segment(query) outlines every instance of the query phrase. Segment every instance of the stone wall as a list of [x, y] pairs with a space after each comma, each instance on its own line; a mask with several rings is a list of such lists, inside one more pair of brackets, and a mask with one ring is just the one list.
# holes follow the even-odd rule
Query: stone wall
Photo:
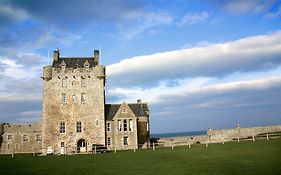
[[4, 124], [3, 127], [3, 132], [4, 132], [2, 136], [3, 140], [1, 148], [1, 154], [22, 153], [41, 153], [41, 144], [42, 146], [41, 139], [41, 124], [39, 121], [38, 123], [28, 124]]
[[[111, 127], [111, 131], [107, 133], [107, 140], [110, 136], [111, 140], [111, 144], [107, 147], [111, 150], [115, 150], [113, 149], [119, 150], [136, 149], [138, 148], [137, 129], [137, 118], [134, 114], [133, 112], [128, 105], [124, 102], [125, 103], [122, 103], [119, 109], [113, 119], [113, 121], [107, 121], [107, 123], [110, 123]], [[125, 127], [124, 125], [124, 121], [126, 121], [126, 129], [124, 129]], [[120, 131], [119, 128], [119, 121], [121, 125]], [[132, 121], [132, 124], [130, 129], [130, 127], [130, 121]], [[124, 143], [126, 143], [125, 139], [127, 140], [127, 144]]]
[[246, 128], [225, 129], [221, 130], [208, 130], [207, 135], [189, 136], [175, 137], [163, 138], [159, 138], [152, 140], [154, 141], [156, 145], [161, 146], [167, 147], [176, 146], [180, 146], [192, 144], [199, 144], [214, 143], [227, 142], [239, 139], [245, 139], [249, 138], [252, 139], [252, 138], [262, 134], [281, 132], [281, 125], [277, 125], [273, 126], [258, 127]]
[[[104, 86], [105, 70], [104, 66], [98, 65], [94, 67], [72, 69], [74, 68], [52, 68], [51, 72], [49, 67], [45, 67], [43, 71], [50, 78], [44, 79], [43, 102], [43, 122], [42, 126], [43, 150], [43, 154], [46, 154], [47, 148], [51, 147], [57, 154], [61, 153], [61, 147], [63, 142], [65, 153], [72, 153], [77, 151], [77, 145], [79, 140], [83, 139], [85, 142], [87, 151], [92, 151], [92, 145], [105, 145], [105, 126], [104, 103]], [[61, 121], [65, 123], [65, 132], [61, 134], [59, 129]], [[81, 122], [82, 126], [82, 131], [78, 133], [76, 129], [77, 122]], [[62, 101], [63, 95], [65, 93], [65, 102]], [[85, 97], [84, 101], [81, 100]]]
[[274, 126], [257, 127], [247, 128], [239, 128], [218, 130], [208, 130], [207, 134], [209, 138], [209, 142], [217, 142], [230, 141], [238, 139], [242, 139], [255, 137], [260, 134], [264, 134], [277, 132], [281, 132], [281, 125], [276, 125]]
[[3, 137], [2, 136], [4, 132], [4, 123], [0, 123], [0, 152], [1, 150], [2, 143], [3, 141]]
[[137, 123], [138, 128], [137, 132], [138, 134], [138, 146], [144, 148], [149, 144], [150, 135], [150, 131], [149, 116], [141, 116], [143, 117], [138, 117], [138, 125]]

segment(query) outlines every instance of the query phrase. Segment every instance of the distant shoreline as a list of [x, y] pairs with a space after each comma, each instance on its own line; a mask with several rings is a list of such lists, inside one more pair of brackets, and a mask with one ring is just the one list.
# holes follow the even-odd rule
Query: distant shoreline
[[192, 131], [188, 132], [183, 132], [167, 133], [151, 134], [151, 136], [149, 137], [154, 138], [163, 138], [172, 137], [187, 136], [203, 135], [206, 135], [207, 133], [207, 131]]

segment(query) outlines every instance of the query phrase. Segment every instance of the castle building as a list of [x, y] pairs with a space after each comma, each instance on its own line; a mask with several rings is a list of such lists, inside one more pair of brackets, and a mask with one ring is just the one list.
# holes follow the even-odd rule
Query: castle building
[[106, 75], [105, 66], [99, 64], [99, 51], [95, 49], [93, 57], [60, 57], [60, 53], [58, 49], [54, 53], [54, 57], [52, 65], [43, 67], [43, 99], [42, 110], [43, 120], [36, 123], [20, 125], [9, 124], [5, 123], [0, 125], [0, 153], [41, 153], [44, 155], [52, 153], [57, 154], [90, 153], [102, 146], [110, 150], [116, 150], [137, 149], [146, 146], [149, 142], [150, 137], [149, 114], [148, 105], [140, 100], [133, 104], [128, 104], [124, 102], [121, 104], [105, 104], [105, 87]]

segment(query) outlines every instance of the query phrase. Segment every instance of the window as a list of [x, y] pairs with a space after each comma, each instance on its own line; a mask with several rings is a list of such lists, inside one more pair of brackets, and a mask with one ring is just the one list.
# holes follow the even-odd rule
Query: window
[[125, 118], [123, 121], [123, 131], [127, 131], [127, 120]]
[[109, 136], [107, 139], [107, 145], [111, 145], [111, 138]]
[[107, 123], [107, 131], [111, 131], [111, 127], [110, 123]]
[[62, 103], [66, 103], [67, 99], [66, 98], [66, 93], [62, 93], [61, 95]]
[[61, 148], [64, 148], [65, 147], [65, 143], [63, 142], [61, 142]]
[[124, 145], [128, 145], [128, 137], [124, 137], [123, 140]]
[[76, 81], [73, 81], [72, 84], [73, 87], [76, 87], [76, 83], [77, 85]]
[[9, 134], [7, 137], [8, 141], [12, 141], [13, 138], [12, 135]]
[[41, 136], [42, 135], [38, 134], [36, 136], [36, 141], [39, 142], [41, 141]]
[[123, 108], [122, 111], [122, 113], [127, 113], [127, 109], [125, 108]]
[[28, 138], [27, 135], [23, 135], [23, 143], [24, 143], [28, 142]]
[[85, 103], [86, 97], [85, 98], [85, 93], [81, 93], [81, 103]]
[[67, 87], [67, 80], [66, 79], [62, 79], [62, 87]]
[[65, 122], [60, 122], [60, 124], [59, 129], [60, 133], [65, 133]]
[[83, 132], [82, 131], [82, 123], [81, 122], [77, 122], [76, 128], [76, 132], [79, 133]]
[[77, 101], [77, 99], [75, 95], [73, 95], [72, 98], [73, 103], [76, 103]]
[[81, 87], [86, 87], [86, 79], [82, 77], [81, 80]]
[[121, 120], [118, 120], [118, 131], [121, 131], [122, 129], [122, 124]]
[[129, 119], [129, 131], [133, 131], [133, 120], [131, 119]]

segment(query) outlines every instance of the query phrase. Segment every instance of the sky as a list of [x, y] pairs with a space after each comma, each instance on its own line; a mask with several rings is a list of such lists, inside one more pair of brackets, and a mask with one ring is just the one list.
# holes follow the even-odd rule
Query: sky
[[107, 79], [106, 90], [106, 103], [112, 103], [134, 103], [139, 99], [148, 103], [150, 111], [151, 133], [159, 133], [180, 132], [213, 129], [234, 128], [238, 122], [243, 127], [274, 125], [281, 124], [281, 0], [177, 0], [173, 1], [163, 0], [47, 0], [0, 0], [0, 122], [19, 123], [31, 123], [42, 119], [42, 66], [52, 64], [53, 51], [59, 47], [62, 56], [93, 56], [94, 49], [99, 49], [101, 54], [100, 63], [106, 66]]

